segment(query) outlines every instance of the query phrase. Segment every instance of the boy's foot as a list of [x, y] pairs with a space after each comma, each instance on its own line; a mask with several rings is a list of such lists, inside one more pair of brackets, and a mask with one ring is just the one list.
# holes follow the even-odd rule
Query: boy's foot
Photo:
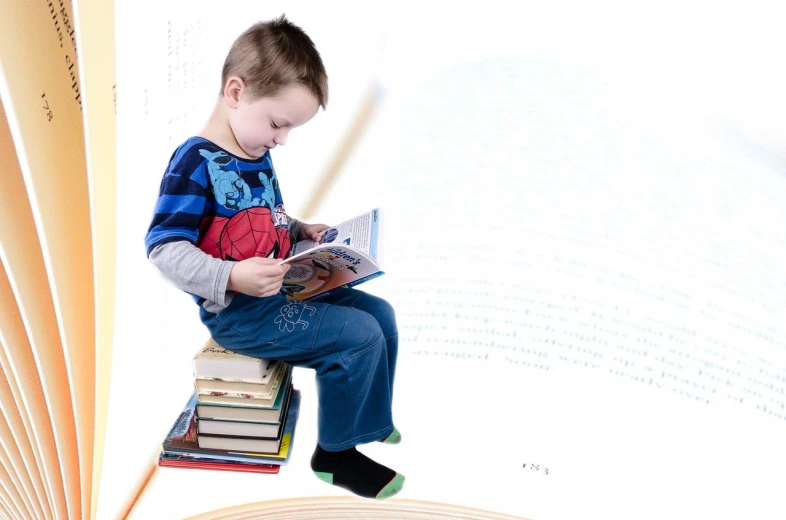
[[392, 433], [387, 437], [386, 438], [379, 441], [380, 442], [388, 444], [397, 444], [401, 442], [401, 435], [399, 431], [394, 427], [394, 429]]
[[354, 447], [350, 449], [336, 452], [325, 451], [318, 445], [311, 459], [311, 466], [317, 477], [329, 483], [350, 491], [355, 494], [367, 498], [383, 499], [393, 496], [402, 489], [405, 477], [391, 469], [381, 465], [357, 451]]

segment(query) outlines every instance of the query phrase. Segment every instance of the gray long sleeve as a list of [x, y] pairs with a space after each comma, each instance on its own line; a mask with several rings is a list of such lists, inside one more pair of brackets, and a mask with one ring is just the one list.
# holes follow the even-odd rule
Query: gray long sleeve
[[[161, 244], [155, 247], [149, 254], [149, 259], [165, 279], [178, 288], [188, 293], [201, 297], [206, 300], [202, 305], [209, 312], [216, 313], [228, 306], [235, 293], [227, 290], [228, 281], [232, 267], [236, 262], [222, 260], [209, 255], [187, 240], [180, 240]], [[287, 216], [288, 225], [292, 243], [296, 242], [300, 230], [304, 224], [297, 219]]]
[[187, 240], [180, 240], [161, 244], [157, 246], [150, 252], [149, 259], [159, 271], [163, 277], [176, 287], [186, 292], [206, 299], [202, 306], [210, 312], [216, 313], [228, 305], [235, 293], [227, 290], [230, 272], [235, 262], [218, 259], [206, 253]]
[[304, 226], [304, 223], [288, 215], [287, 214], [288, 227], [292, 244], [294, 244], [297, 242], [300, 229]]

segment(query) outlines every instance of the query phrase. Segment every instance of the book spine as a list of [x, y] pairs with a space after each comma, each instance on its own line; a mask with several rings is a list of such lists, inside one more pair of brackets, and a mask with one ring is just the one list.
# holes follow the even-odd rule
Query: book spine
[[235, 462], [223, 462], [213, 463], [200, 460], [181, 460], [159, 457], [158, 461], [158, 465], [164, 467], [171, 467], [193, 469], [197, 469], [227, 471], [242, 472], [265, 473], [274, 474], [279, 472], [280, 465], [239, 463]]
[[370, 238], [370, 248], [369, 253], [372, 258], [377, 262], [378, 250], [379, 224], [379, 207], [372, 210]]
[[[210, 394], [197, 394], [197, 401], [200, 406], [211, 406], [245, 408], [258, 408], [269, 409], [273, 407], [275, 403], [275, 399], [260, 399], [252, 397], [242, 397], [214, 396]], [[223, 398], [217, 401], [216, 397]]]
[[269, 400], [273, 398], [276, 393], [275, 389], [268, 393], [263, 394], [239, 392], [235, 391], [217, 391], [213, 390], [199, 389], [197, 394], [201, 395], [217, 397], [228, 397], [240, 399], [246, 399]]
[[220, 358], [196, 358], [193, 364], [194, 368], [193, 373], [195, 379], [212, 380], [218, 381], [260, 384], [266, 384], [275, 370], [275, 362], [256, 358], [241, 359], [243, 356], [233, 354], [234, 357]]
[[242, 377], [237, 377], [225, 376], [219, 377], [203, 374], [198, 374], [193, 378], [197, 380], [202, 380], [224, 382], [244, 383], [253, 384], [267, 384], [269, 381], [269, 377], [262, 378]]
[[198, 378], [194, 379], [194, 385], [200, 395], [208, 395], [224, 397], [252, 398], [263, 399], [275, 398], [283, 381], [291, 376], [291, 367], [287, 365], [282, 365], [281, 370], [276, 371], [275, 378], [270, 380], [266, 384], [250, 383], [242, 385], [236, 382], [221, 381], [216, 384], [210, 384], [209, 382], [219, 380]]

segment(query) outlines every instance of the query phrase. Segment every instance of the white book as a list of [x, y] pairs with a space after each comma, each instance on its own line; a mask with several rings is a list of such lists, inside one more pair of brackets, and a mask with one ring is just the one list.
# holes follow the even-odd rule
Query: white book
[[258, 423], [234, 421], [227, 421], [213, 420], [200, 418], [197, 422], [198, 434], [209, 434], [248, 437], [273, 438], [277, 436], [280, 428], [280, 422], [276, 423]]
[[281, 439], [271, 438], [233, 437], [215, 435], [204, 435], [200, 434], [197, 438], [199, 447], [203, 449], [209, 449], [258, 453], [277, 453], [280, 447]]
[[265, 384], [224, 381], [212, 379], [194, 379], [194, 386], [200, 395], [223, 396], [246, 399], [275, 399], [281, 385], [283, 378], [287, 376], [292, 370], [292, 366], [281, 362], [274, 364], [274, 369], [269, 382]]
[[264, 384], [269, 382], [274, 372], [275, 360], [247, 356], [222, 348], [211, 337], [194, 357], [193, 362], [193, 372], [195, 379], [210, 379], [231, 382], [254, 383]]

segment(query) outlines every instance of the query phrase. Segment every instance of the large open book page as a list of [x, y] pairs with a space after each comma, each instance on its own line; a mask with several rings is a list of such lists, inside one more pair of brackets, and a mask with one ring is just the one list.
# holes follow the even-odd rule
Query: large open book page
[[91, 206], [90, 218], [93, 249], [95, 303], [95, 432], [92, 468], [81, 468], [91, 478], [89, 504], [85, 503], [85, 511], [89, 506], [92, 516], [96, 512], [104, 442], [104, 437], [109, 399], [109, 380], [111, 369], [111, 353], [113, 340], [116, 261], [116, 128], [115, 105], [115, 31], [114, 2], [102, 0], [73, 0], [74, 23], [78, 28], [76, 40], [80, 51], [78, 60], [82, 98], [86, 160]]
[[[26, 329], [29, 345], [7, 344], [12, 362], [27, 363], [16, 356], [31, 354], [35, 361], [32, 380], [23, 379], [28, 385], [40, 380], [50, 427], [35, 422], [46, 478], [50, 486], [50, 503], [55, 514], [79, 517], [87, 510], [90, 491], [90, 472], [79, 470], [92, 465], [95, 391], [93, 268], [89, 199], [86, 169], [76, 42], [71, 2], [30, 4], [14, 1], [0, 3], [2, 68], [0, 72], [0, 93], [18, 160], [4, 170], [3, 182], [22, 187], [23, 199], [3, 208], [3, 229], [0, 255]], [[47, 430], [51, 431], [57, 452], [47, 452]]]
[[[620, 110], [608, 95], [607, 78], [578, 63], [510, 59], [459, 65], [390, 100], [333, 194], [332, 203], [346, 211], [359, 210], [353, 200], [376, 200], [388, 210], [388, 241], [407, 246], [389, 249], [389, 275], [368, 284], [369, 289], [389, 298], [398, 310], [402, 343], [395, 415], [410, 442], [428, 449], [404, 448], [395, 461], [419, 480], [407, 492], [540, 518], [629, 518], [767, 516], [786, 510], [786, 500], [776, 484], [785, 478], [786, 452], [778, 446], [786, 431], [786, 330], [786, 248], [786, 178], [772, 162], [728, 137], [729, 132], [688, 114], [677, 124], [665, 125], [674, 112], [659, 118]], [[341, 188], [373, 176], [362, 197]]]
[[[22, 446], [23, 459], [35, 489], [34, 503], [42, 504], [50, 515], [57, 510], [55, 499], [59, 494], [59, 503], [65, 511], [62, 483], [59, 479], [59, 467], [53, 431], [49, 418], [43, 387], [36, 366], [35, 355], [31, 348], [31, 341], [38, 341], [48, 358], [44, 363], [56, 364], [63, 357], [58, 342], [56, 324], [50, 291], [45, 284], [30, 283], [45, 276], [45, 270], [22, 175], [3, 106], [0, 103], [0, 152], [6, 159], [4, 167], [4, 189], [0, 190], [0, 219], [15, 224], [0, 226], [0, 244], [17, 244], [6, 253], [4, 247], [0, 247], [0, 257], [3, 267], [0, 277], [0, 299], [3, 311], [0, 315], [0, 357], [5, 377], [11, 390], [26, 433], [14, 429], [14, 436]], [[20, 305], [16, 299], [8, 272], [12, 265], [27, 265], [15, 278], [16, 284], [28, 287], [24, 294], [27, 301]], [[31, 304], [38, 310], [26, 319], [28, 328], [35, 329], [32, 340], [28, 338], [21, 310]], [[51, 375], [56, 383], [63, 383], [66, 378], [64, 366], [59, 379]], [[3, 410], [6, 417], [14, 411], [10, 407]], [[25, 443], [32, 449], [32, 454], [25, 448]], [[7, 418], [9, 425], [14, 422]]]
[[[372, 199], [388, 210], [388, 242], [407, 245], [389, 249], [390, 276], [369, 282], [366, 289], [389, 298], [397, 309], [402, 342], [394, 401], [394, 418], [405, 440], [399, 447], [367, 445], [364, 451], [408, 476], [402, 498], [429, 500], [542, 519], [583, 518], [680, 518], [746, 516], [769, 517], [786, 506], [777, 484], [783, 480], [786, 455], [777, 445], [786, 433], [783, 390], [786, 361], [783, 320], [786, 251], [779, 245], [786, 237], [786, 180], [771, 164], [749, 154], [698, 121], [668, 128], [653, 118], [650, 128], [603, 97], [603, 78], [575, 63], [508, 59], [465, 64], [443, 71], [413, 88], [392, 93], [331, 196], [331, 207], [358, 212]], [[290, 466], [275, 479], [255, 480], [238, 476], [221, 477], [238, 501], [292, 496], [285, 477], [298, 478], [298, 495], [327, 494], [304, 475], [313, 421], [303, 412], [299, 443]], [[164, 506], [169, 511], [196, 511], [220, 502], [204, 493], [185, 504], [169, 505], [166, 497], [180, 495], [204, 479], [180, 474], [151, 487], [135, 509], [140, 518]], [[313, 396], [305, 386], [304, 402]]]
[[[4, 311], [0, 316], [0, 380], [0, 409], [3, 419], [0, 429], [0, 438], [2, 465], [10, 478], [4, 477], [5, 483], [11, 480], [28, 510], [30, 516], [41, 516], [45, 510], [51, 516], [52, 507], [51, 500], [53, 484], [44, 479], [43, 456], [57, 456], [51, 431], [48, 427], [45, 404], [38, 379], [27, 381], [21, 378], [36, 373], [32, 358], [27, 366], [22, 367], [20, 377], [15, 370], [18, 366], [19, 356], [12, 360], [12, 344], [14, 351], [30, 352], [21, 317], [15, 304], [12, 290], [5, 269], [0, 269], [0, 298]], [[32, 423], [33, 419], [37, 426], [47, 425], [47, 429], [37, 436]], [[38, 409], [27, 406], [28, 402], [42, 407]], [[42, 455], [42, 444], [48, 451]], [[50, 443], [43, 443], [44, 439]]]
[[[365, 444], [361, 451], [407, 476], [403, 492], [381, 506], [403, 510], [417, 500], [540, 519], [593, 518], [778, 518], [786, 506], [779, 484], [786, 476], [784, 381], [786, 377], [786, 275], [781, 266], [786, 264], [786, 180], [780, 166], [699, 115], [668, 110], [668, 95], [645, 103], [645, 89], [625, 93], [623, 78], [593, 68], [591, 62], [532, 52], [533, 58], [488, 58], [431, 68], [418, 54], [401, 53], [400, 63], [417, 71], [392, 89], [325, 203], [310, 221], [331, 224], [373, 206], [386, 210], [386, 275], [365, 284], [362, 289], [388, 298], [397, 310], [401, 337], [393, 417], [404, 438], [400, 445]], [[184, 403], [190, 375], [183, 350], [197, 349], [203, 334], [191, 308], [180, 312], [182, 296], [165, 293], [130, 249], [120, 273], [141, 273], [119, 291], [117, 359], [118, 394], [113, 394], [114, 431], [143, 414], [165, 430]], [[157, 470], [133, 510], [132, 518], [173, 518], [205, 513], [199, 518], [246, 518], [277, 504], [248, 503], [302, 498], [296, 505], [317, 503], [332, 495], [348, 495], [317, 480], [307, 466], [316, 438], [316, 391], [311, 374], [295, 381], [303, 400], [292, 459], [277, 476]], [[154, 449], [157, 436], [137, 429], [135, 436], [116, 434], [128, 443], [128, 450], [110, 449], [103, 491], [114, 498], [138, 469], [145, 441]], [[176, 126], [153, 119], [160, 107], [134, 123], [121, 121], [119, 129], [145, 130], [134, 148], [165, 154], [157, 139]], [[160, 173], [127, 169], [125, 189], [153, 190]], [[137, 88], [139, 104], [153, 107], [153, 87]], [[286, 199], [292, 172], [279, 168]], [[577, 17], [572, 23], [592, 36], [593, 27]], [[145, 44], [163, 37], [151, 31]], [[401, 39], [414, 33], [404, 24]]]

